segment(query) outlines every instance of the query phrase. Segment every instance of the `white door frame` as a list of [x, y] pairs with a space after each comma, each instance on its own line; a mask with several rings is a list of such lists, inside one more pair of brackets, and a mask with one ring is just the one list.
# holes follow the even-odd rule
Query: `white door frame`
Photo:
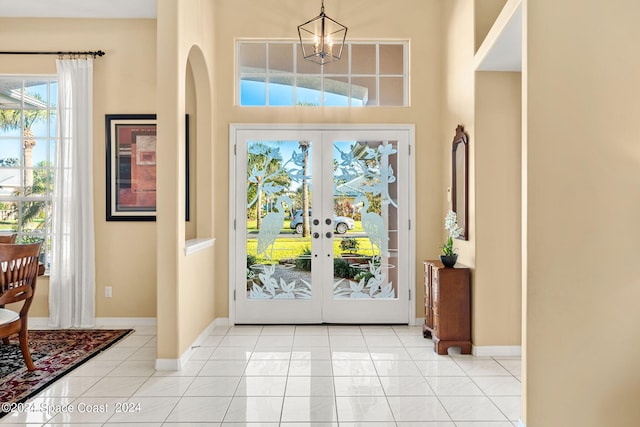
[[407, 288], [409, 292], [408, 303], [408, 317], [407, 322], [411, 325], [415, 324], [416, 306], [415, 300], [416, 290], [416, 279], [415, 228], [416, 221], [415, 194], [415, 157], [413, 153], [413, 148], [415, 140], [415, 126], [410, 124], [273, 124], [230, 124], [229, 135], [229, 219], [229, 296], [228, 300], [229, 324], [233, 325], [236, 321], [235, 305], [236, 273], [235, 275], [237, 245], [245, 242], [238, 242], [235, 235], [237, 193], [236, 188], [238, 184], [235, 157], [237, 135], [239, 131], [251, 130], [256, 131], [273, 131], [277, 130], [286, 131], [359, 131], [404, 131], [408, 132], [409, 150], [409, 168], [408, 179], [409, 205], [408, 209], [409, 219], [409, 243], [408, 254], [410, 258], [409, 267], [409, 282]]

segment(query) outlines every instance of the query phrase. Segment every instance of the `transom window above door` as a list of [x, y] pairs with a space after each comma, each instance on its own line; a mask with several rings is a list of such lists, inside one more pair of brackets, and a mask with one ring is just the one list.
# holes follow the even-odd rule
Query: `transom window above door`
[[322, 65], [305, 60], [301, 53], [299, 43], [292, 41], [238, 41], [237, 46], [237, 68], [238, 105], [242, 106], [357, 107], [371, 107], [408, 106], [408, 41], [389, 42], [346, 42], [341, 60]]

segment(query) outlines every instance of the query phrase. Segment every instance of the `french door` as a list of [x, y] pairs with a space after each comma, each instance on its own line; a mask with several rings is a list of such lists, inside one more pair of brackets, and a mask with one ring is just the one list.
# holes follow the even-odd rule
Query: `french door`
[[308, 128], [256, 127], [232, 126], [231, 139], [234, 146], [233, 164], [235, 172], [231, 190], [235, 200], [230, 212], [234, 221], [231, 262], [232, 320], [237, 323], [409, 323], [410, 295], [414, 274], [410, 225], [411, 213], [409, 148], [413, 132], [411, 127], [383, 128], [348, 127], [344, 128]]

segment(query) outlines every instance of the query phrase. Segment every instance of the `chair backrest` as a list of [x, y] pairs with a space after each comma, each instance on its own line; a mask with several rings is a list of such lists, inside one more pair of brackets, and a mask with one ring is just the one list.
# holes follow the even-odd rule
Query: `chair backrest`
[[13, 233], [15, 234], [0, 234], [0, 244], [14, 244], [17, 236], [17, 233]]
[[22, 315], [28, 310], [35, 287], [38, 271], [40, 250], [42, 242], [38, 242], [31, 244], [0, 244], [0, 305], [26, 300], [21, 312]]

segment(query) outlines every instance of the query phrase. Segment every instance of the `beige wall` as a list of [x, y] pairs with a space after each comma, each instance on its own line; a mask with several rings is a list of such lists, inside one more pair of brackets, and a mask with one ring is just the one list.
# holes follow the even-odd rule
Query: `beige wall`
[[640, 51], [634, 47], [640, 35], [637, 19], [640, 14], [640, 3], [629, 0], [616, 0], [604, 3], [571, 1], [538, 0], [528, 2], [525, 102], [526, 106], [527, 218], [527, 323], [526, 426], [531, 427], [564, 426], [637, 426], [640, 418], [640, 343], [638, 328], [640, 321], [640, 277], [637, 258], [640, 253], [640, 146], [638, 142], [638, 119], [640, 112]]
[[[62, 19], [0, 19], [0, 44], [7, 50], [103, 50], [107, 55], [94, 61], [94, 105], [93, 128], [96, 258], [96, 316], [101, 317], [155, 317], [156, 313], [156, 242], [155, 223], [138, 223], [106, 222], [105, 187], [105, 114], [155, 113], [156, 93], [155, 49], [156, 43], [155, 20], [84, 20]], [[56, 74], [55, 56], [1, 56], [0, 74]], [[35, 317], [48, 317], [48, 277], [41, 277], [38, 282], [36, 299], [30, 313]], [[104, 298], [105, 285], [113, 286], [113, 298]]]
[[201, 190], [214, 189], [212, 178], [216, 168], [212, 156], [215, 142], [212, 138], [212, 77], [210, 65], [213, 52], [213, 36], [211, 32], [213, 17], [212, 3], [195, 0], [182, 1], [159, 0], [157, 4], [158, 48], [157, 68], [158, 152], [158, 166], [163, 172], [157, 176], [158, 199], [157, 291], [158, 329], [158, 359], [174, 360], [184, 355], [188, 348], [214, 319], [214, 291], [216, 283], [212, 260], [216, 258], [216, 248], [209, 248], [189, 256], [184, 253], [187, 237], [187, 228], [185, 224], [185, 114], [193, 111], [195, 129], [190, 129], [194, 134], [197, 156], [195, 163], [196, 196], [194, 217], [196, 238], [211, 238], [213, 221], [212, 194]]
[[444, 35], [443, 77], [444, 81], [443, 106], [443, 117], [440, 124], [441, 137], [439, 142], [442, 149], [440, 156], [442, 167], [442, 183], [437, 192], [442, 204], [438, 225], [438, 232], [442, 241], [447, 237], [444, 227], [444, 218], [452, 203], [447, 198], [447, 189], [451, 187], [452, 153], [452, 143], [457, 125], [462, 125], [469, 138], [469, 170], [468, 174], [469, 186], [467, 240], [454, 240], [454, 247], [458, 249], [458, 263], [474, 268], [475, 264], [475, 242], [476, 238], [475, 213], [475, 154], [476, 146], [474, 138], [475, 121], [474, 112], [475, 94], [475, 83], [473, 67], [474, 41], [473, 21], [474, 17], [473, 3], [465, 0], [444, 1]]
[[522, 296], [521, 259], [521, 149], [522, 142], [521, 117], [521, 73], [509, 72], [476, 72], [475, 123], [475, 163], [476, 263], [472, 298], [474, 305], [472, 324], [474, 345], [484, 346], [519, 346], [521, 342], [521, 302]]
[[[520, 230], [521, 118], [520, 73], [474, 73], [474, 62], [476, 40], [485, 36], [499, 11], [500, 1], [487, 3], [481, 1], [478, 7], [472, 1], [445, 1], [444, 19], [445, 29], [443, 120], [441, 125], [443, 150], [441, 160], [444, 166], [443, 179], [445, 186], [451, 186], [451, 145], [457, 124], [462, 124], [469, 137], [469, 221], [467, 241], [456, 240], [454, 246], [458, 248], [458, 263], [472, 267], [472, 341], [475, 346], [519, 346], [521, 342], [521, 295]], [[442, 217], [451, 206], [450, 201], [444, 199]], [[441, 197], [446, 198], [446, 191], [441, 191]]]

